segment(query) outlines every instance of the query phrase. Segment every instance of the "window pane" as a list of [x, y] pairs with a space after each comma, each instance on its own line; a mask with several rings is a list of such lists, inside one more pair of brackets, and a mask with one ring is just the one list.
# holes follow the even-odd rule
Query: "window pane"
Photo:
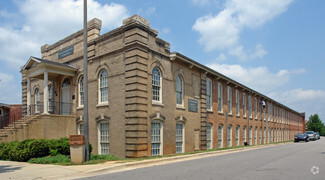
[[108, 122], [100, 122], [99, 124], [100, 140], [100, 144], [101, 154], [109, 154], [109, 126]]
[[100, 102], [108, 102], [108, 74], [107, 70], [103, 70], [100, 74], [99, 78], [100, 90]]

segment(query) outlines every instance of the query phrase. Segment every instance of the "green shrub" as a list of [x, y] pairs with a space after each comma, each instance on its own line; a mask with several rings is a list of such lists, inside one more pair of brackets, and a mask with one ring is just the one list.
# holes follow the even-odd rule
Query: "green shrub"
[[49, 144], [48, 140], [43, 139], [39, 139], [37, 140], [31, 141], [29, 144], [29, 149], [28, 147], [26, 148], [30, 150], [30, 158], [26, 160], [28, 160], [31, 158], [34, 158], [48, 156], [50, 153], [50, 142]]

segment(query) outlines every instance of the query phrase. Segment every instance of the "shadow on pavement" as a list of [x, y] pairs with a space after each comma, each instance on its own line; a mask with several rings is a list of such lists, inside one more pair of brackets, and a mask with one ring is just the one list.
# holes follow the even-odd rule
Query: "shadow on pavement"
[[19, 170], [23, 167], [14, 167], [10, 165], [0, 165], [0, 173], [5, 173], [12, 172], [18, 170]]

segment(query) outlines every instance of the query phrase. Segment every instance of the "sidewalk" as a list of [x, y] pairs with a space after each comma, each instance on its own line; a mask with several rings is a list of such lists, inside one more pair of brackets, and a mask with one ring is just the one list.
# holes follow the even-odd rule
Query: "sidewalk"
[[262, 145], [256, 146], [222, 150], [193, 154], [171, 157], [160, 158], [147, 160], [137, 161], [124, 163], [118, 162], [108, 162], [100, 164], [90, 165], [77, 165], [73, 166], [49, 165], [31, 164], [24, 162], [4, 161], [0, 161], [0, 179], [72, 179], [113, 172], [128, 170], [150, 166], [156, 165], [176, 162], [201, 158], [232, 153], [251, 150], [271, 147], [280, 145], [289, 144], [287, 143], [282, 143], [278, 144], [274, 144]]

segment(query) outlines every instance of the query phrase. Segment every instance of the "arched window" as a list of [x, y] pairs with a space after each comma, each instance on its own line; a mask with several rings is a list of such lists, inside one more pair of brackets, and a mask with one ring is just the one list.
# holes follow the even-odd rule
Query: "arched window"
[[228, 125], [227, 139], [228, 143], [228, 147], [231, 147], [232, 145], [232, 125]]
[[260, 131], [259, 134], [260, 132], [259, 137], [259, 144], [262, 144], [262, 127], [260, 127]]
[[2, 109], [0, 107], [0, 116], [4, 116], [2, 115], [4, 114]]
[[70, 86], [70, 79], [69, 78], [65, 78], [62, 84], [62, 87], [65, 87]]
[[157, 67], [154, 67], [152, 71], [152, 101], [154, 101], [161, 102], [162, 98], [161, 99], [162, 91], [161, 93], [162, 89], [161, 78], [161, 73]]
[[212, 143], [212, 129], [213, 125], [211, 124], [207, 124], [206, 131], [206, 137], [207, 149], [212, 149], [213, 148]]
[[98, 80], [99, 82], [99, 103], [108, 103], [108, 72], [105, 68], [104, 70], [102, 70], [99, 74]]
[[77, 124], [78, 134], [80, 135], [84, 135], [84, 124], [81, 122]]
[[243, 143], [247, 142], [246, 136], [247, 134], [246, 129], [247, 131], [247, 127], [245, 125], [243, 128]]
[[79, 89], [78, 87], [79, 91], [79, 106], [83, 106], [84, 104], [84, 78], [82, 75], [79, 79], [78, 85]]
[[183, 153], [184, 151], [184, 123], [180, 122], [177, 122], [176, 125], [176, 153]]
[[255, 137], [254, 135], [255, 141], [255, 145], [257, 145], [257, 130], [258, 132], [257, 128], [258, 129], [256, 125], [255, 130]]
[[236, 146], [239, 146], [240, 142], [240, 126], [238, 126], [240, 125], [236, 126]]
[[220, 124], [218, 126], [218, 148], [222, 148], [223, 146], [223, 126], [224, 125]]
[[184, 104], [183, 98], [184, 94], [183, 92], [184, 92], [183, 80], [181, 76], [179, 74], [176, 78], [176, 99], [177, 105], [179, 105], [183, 106]]
[[249, 129], [249, 145], [252, 145], [252, 126], [250, 126]]
[[35, 91], [34, 95], [35, 97], [35, 113], [40, 113], [41, 107], [40, 96], [40, 92], [38, 88], [36, 88]]
[[163, 135], [162, 136], [163, 128], [163, 123], [160, 121], [155, 120], [151, 122], [151, 156], [155, 156], [162, 155], [163, 153], [162, 145]]
[[99, 149], [99, 154], [109, 154], [109, 146], [110, 142], [109, 133], [109, 124], [107, 120], [103, 120], [98, 122], [98, 130], [99, 146], [98, 151]]
[[248, 104], [249, 116], [248, 114], [249, 118], [252, 118], [252, 99], [250, 95], [248, 97]]

